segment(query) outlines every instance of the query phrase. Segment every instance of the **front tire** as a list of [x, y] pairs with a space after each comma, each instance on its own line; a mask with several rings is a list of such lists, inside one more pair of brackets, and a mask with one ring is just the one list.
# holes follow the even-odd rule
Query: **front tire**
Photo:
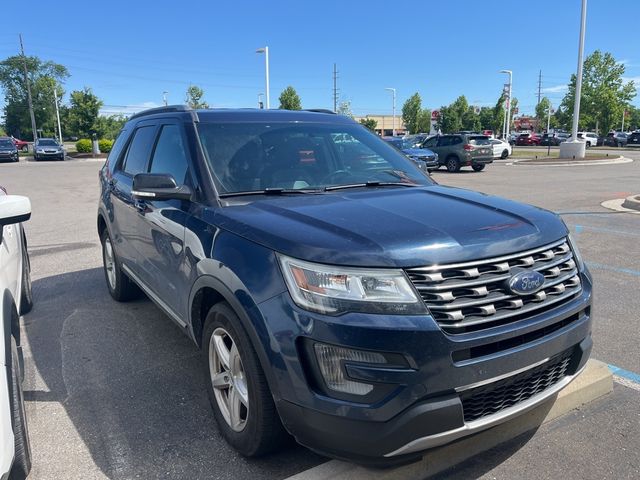
[[242, 326], [238, 317], [226, 303], [218, 303], [209, 310], [206, 318], [202, 343], [203, 365], [207, 382], [207, 389], [217, 425], [225, 440], [243, 456], [254, 457], [272, 452], [280, 448], [289, 437], [282, 425], [263, 371], [254, 348]]
[[473, 170], [477, 172], [484, 170], [485, 166], [485, 164], [474, 164], [472, 167]]
[[114, 249], [108, 230], [105, 228], [101, 236], [103, 263], [103, 269], [105, 274], [105, 278], [109, 292], [113, 299], [119, 302], [124, 302], [135, 298], [139, 296], [140, 290], [126, 274], [122, 270]]
[[501, 154], [500, 158], [502, 159], [506, 159], [508, 157], [509, 153], [507, 149], [504, 149]]
[[459, 160], [455, 156], [451, 156], [447, 158], [446, 163], [446, 167], [449, 173], [455, 173], [459, 171], [461, 167]]
[[14, 435], [14, 461], [9, 476], [9, 480], [22, 480], [26, 479], [31, 469], [31, 450], [28, 432], [20, 370], [20, 365], [15, 337], [11, 336], [11, 359], [12, 363], [11, 374], [11, 398], [10, 396], [12, 428]]

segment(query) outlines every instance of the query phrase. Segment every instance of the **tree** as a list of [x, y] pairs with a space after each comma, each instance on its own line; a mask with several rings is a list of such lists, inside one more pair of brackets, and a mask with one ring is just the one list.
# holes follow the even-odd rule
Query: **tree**
[[410, 134], [418, 133], [417, 126], [419, 116], [422, 109], [421, 100], [419, 93], [415, 92], [410, 98], [405, 101], [402, 108], [402, 119], [407, 129]]
[[[538, 104], [535, 109], [535, 115], [537, 123], [538, 130], [541, 131], [546, 130], [549, 112], [551, 108], [551, 102], [547, 97], [543, 97]], [[552, 115], [550, 125], [555, 126], [556, 120]]]
[[416, 126], [416, 133], [426, 133], [430, 132], [431, 128], [431, 111], [427, 109], [422, 109], [419, 113]]
[[70, 105], [68, 116], [68, 130], [74, 135], [84, 138], [90, 138], [93, 133], [98, 133], [98, 120], [99, 110], [104, 103], [94, 94], [90, 88], [86, 87], [82, 90], [70, 92]]
[[196, 85], [191, 85], [187, 88], [185, 102], [190, 108], [195, 109], [204, 109], [209, 108], [209, 105], [205, 102], [201, 100], [204, 95], [204, 90]]
[[301, 110], [301, 100], [295, 89], [291, 86], [289, 86], [283, 90], [279, 97], [280, 104], [279, 108], [287, 110]]
[[337, 108], [337, 112], [336, 113], [352, 118], [354, 117], [351, 108], [351, 102], [347, 100], [339, 103]]
[[640, 108], [630, 105], [625, 108], [627, 113], [625, 119], [625, 130], [635, 130], [640, 128]]
[[[582, 89], [580, 109], [579, 129], [599, 130], [601, 132], [607, 132], [621, 122], [622, 114], [624, 109], [636, 95], [636, 89], [633, 81], [624, 82], [625, 65], [616, 61], [611, 53], [596, 50], [585, 59], [583, 69]], [[575, 73], [571, 78], [567, 92], [559, 108], [562, 113], [558, 116], [562, 123], [570, 123], [575, 96], [576, 78]]]
[[439, 129], [446, 133], [456, 132], [462, 130], [480, 130], [480, 125], [479, 116], [475, 111], [474, 107], [470, 106], [464, 94], [456, 99], [453, 103], [448, 106], [443, 106], [440, 110]]
[[494, 130], [493, 125], [494, 127], [494, 117], [493, 108], [489, 107], [481, 107], [480, 111], [479, 116], [480, 129], [485, 130]]
[[358, 122], [361, 124], [372, 131], [374, 131], [377, 127], [377, 122], [375, 119], [369, 118], [363, 118]]
[[104, 139], [114, 140], [127, 121], [126, 117], [119, 115], [112, 115], [108, 116], [98, 116], [95, 126], [98, 137]]
[[[33, 56], [26, 56], [24, 60], [27, 64], [28, 78], [31, 89], [37, 126], [49, 133], [53, 133], [55, 121], [53, 88], [57, 89], [59, 98], [63, 92], [62, 83], [69, 75], [68, 70], [62, 65]], [[9, 57], [0, 63], [0, 85], [4, 92], [5, 107], [4, 105], [5, 125], [7, 133], [19, 137], [32, 137], [32, 130], [27, 98], [27, 91], [24, 79], [23, 57], [17, 55]]]

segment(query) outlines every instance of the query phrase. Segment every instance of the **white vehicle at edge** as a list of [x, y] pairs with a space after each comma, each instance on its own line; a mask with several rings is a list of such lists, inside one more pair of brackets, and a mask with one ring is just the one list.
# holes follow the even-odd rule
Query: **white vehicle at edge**
[[17, 480], [27, 478], [31, 465], [31, 453], [26, 420], [22, 387], [23, 369], [23, 361], [20, 343], [20, 315], [28, 312], [32, 307], [32, 298], [29, 257], [26, 248], [26, 238], [21, 223], [29, 219], [31, 212], [31, 205], [28, 197], [8, 195], [0, 187], [0, 293], [1, 297], [0, 314], [3, 335], [0, 344], [0, 356], [2, 363], [0, 370], [0, 478]]
[[510, 144], [500, 139], [491, 139], [490, 142], [492, 146], [493, 150], [493, 158], [499, 158], [504, 159], [511, 155], [512, 151], [512, 148]]

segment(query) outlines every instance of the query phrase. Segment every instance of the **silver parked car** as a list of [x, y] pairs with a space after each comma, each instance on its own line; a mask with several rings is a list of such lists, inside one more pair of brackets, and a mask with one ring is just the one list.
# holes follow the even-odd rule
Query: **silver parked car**
[[46, 159], [64, 160], [66, 153], [62, 145], [60, 145], [54, 138], [38, 138], [34, 145], [34, 158], [36, 161]]

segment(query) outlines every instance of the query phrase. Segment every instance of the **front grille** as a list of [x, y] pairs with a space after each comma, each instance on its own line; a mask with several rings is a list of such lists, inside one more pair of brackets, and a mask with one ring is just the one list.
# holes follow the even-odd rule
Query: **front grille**
[[556, 384], [566, 375], [571, 359], [572, 349], [537, 367], [505, 379], [486, 385], [470, 389], [460, 394], [465, 422], [470, 422], [499, 412], [526, 400]]
[[[407, 269], [407, 274], [441, 328], [447, 333], [457, 334], [480, 330], [527, 318], [569, 301], [581, 292], [581, 284], [573, 254], [566, 239], [548, 245], [516, 254], [460, 264]], [[534, 294], [520, 295], [511, 292], [508, 287], [508, 281], [514, 274], [524, 270], [534, 270], [544, 274], [545, 280], [542, 288]]]

